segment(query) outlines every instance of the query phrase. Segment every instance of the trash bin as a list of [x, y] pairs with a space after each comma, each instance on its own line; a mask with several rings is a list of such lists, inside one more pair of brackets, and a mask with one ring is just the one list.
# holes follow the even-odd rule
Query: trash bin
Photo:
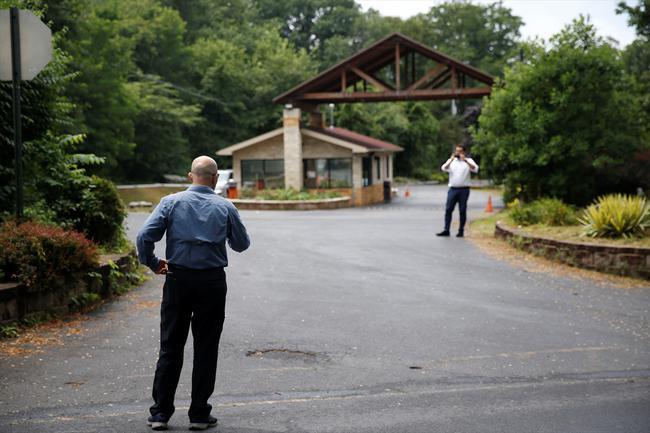
[[227, 198], [232, 199], [237, 199], [238, 197], [237, 183], [233, 179], [229, 180], [226, 186], [226, 187], [227, 195], [226, 193]]
[[383, 192], [384, 202], [387, 203], [391, 202], [391, 182], [389, 181], [384, 181], [383, 188]]

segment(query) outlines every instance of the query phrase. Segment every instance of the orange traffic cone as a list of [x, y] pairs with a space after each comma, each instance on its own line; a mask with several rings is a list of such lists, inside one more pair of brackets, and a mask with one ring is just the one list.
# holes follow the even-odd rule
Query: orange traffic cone
[[409, 187], [407, 186], [404, 193], [404, 197], [406, 198], [410, 197], [411, 194], [410, 193]]
[[488, 197], [487, 205], [485, 209], [485, 212], [488, 213], [492, 213], [493, 211], [493, 206], [491, 196], [490, 194]]

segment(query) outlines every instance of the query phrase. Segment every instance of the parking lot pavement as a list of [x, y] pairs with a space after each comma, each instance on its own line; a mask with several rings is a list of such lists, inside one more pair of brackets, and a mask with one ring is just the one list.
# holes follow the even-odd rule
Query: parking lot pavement
[[[213, 404], [221, 425], [215, 431], [245, 433], [296, 432], [561, 432], [650, 432], [650, 332], [649, 327], [650, 289], [621, 289], [568, 276], [534, 273], [487, 256], [465, 239], [434, 237], [442, 226], [445, 186], [413, 186], [408, 200], [401, 194], [393, 203], [366, 208], [305, 212], [241, 211], [252, 238], [251, 249], [242, 254], [230, 253], [228, 306]], [[161, 277], [154, 276], [143, 286], [92, 313], [76, 333], [62, 334], [60, 343], [42, 347], [43, 352], [0, 358], [0, 432], [146, 432], [145, 420], [157, 352]], [[185, 431], [191, 369], [185, 367], [177, 395], [177, 412], [171, 421], [172, 430]], [[469, 207], [471, 218], [484, 208], [488, 193], [472, 190]], [[147, 214], [129, 214], [128, 233], [132, 238]], [[186, 365], [191, 358], [191, 343], [186, 354]]]

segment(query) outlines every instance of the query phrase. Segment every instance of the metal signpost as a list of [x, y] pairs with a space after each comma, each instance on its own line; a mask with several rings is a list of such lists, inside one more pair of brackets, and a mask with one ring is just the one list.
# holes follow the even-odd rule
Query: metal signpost
[[52, 56], [51, 31], [42, 21], [31, 12], [13, 7], [8, 10], [0, 10], [0, 80], [6, 81], [11, 80], [13, 84], [13, 111], [14, 133], [16, 189], [16, 218], [20, 222], [23, 215], [22, 145], [21, 104], [21, 80], [32, 80], [49, 62]]

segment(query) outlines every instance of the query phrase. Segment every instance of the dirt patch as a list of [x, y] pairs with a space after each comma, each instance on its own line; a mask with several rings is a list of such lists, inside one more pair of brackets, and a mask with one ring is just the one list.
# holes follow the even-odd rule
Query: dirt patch
[[156, 309], [160, 307], [160, 301], [154, 301], [140, 300], [135, 303], [135, 307], [138, 309]]
[[84, 331], [83, 324], [87, 319], [80, 314], [66, 320], [54, 320], [21, 330], [19, 337], [0, 340], [0, 358], [23, 357], [28, 357], [39, 353], [43, 353], [45, 349], [56, 346], [61, 346], [65, 344], [64, 337], [82, 335]]

